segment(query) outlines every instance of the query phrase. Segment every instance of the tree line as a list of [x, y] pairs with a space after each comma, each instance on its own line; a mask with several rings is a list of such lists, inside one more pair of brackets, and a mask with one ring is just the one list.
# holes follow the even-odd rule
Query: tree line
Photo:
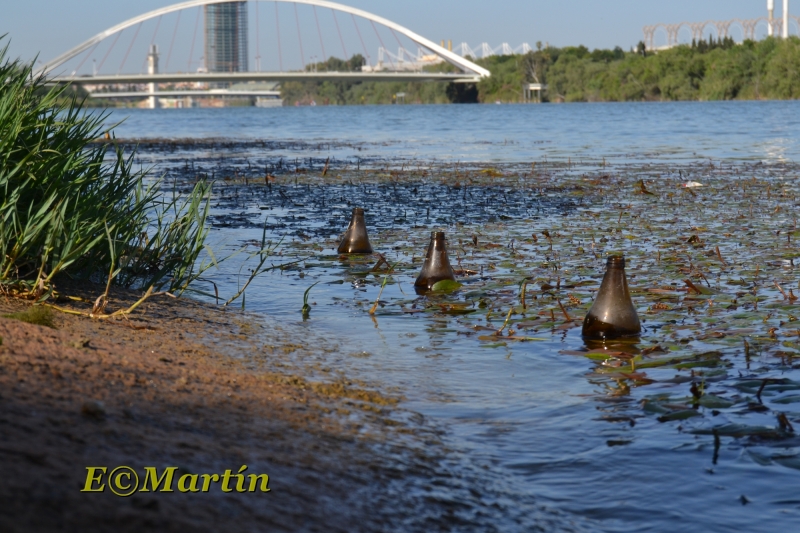
[[[537, 43], [536, 49], [526, 54], [497, 56], [473, 60], [492, 72], [492, 76], [475, 84], [447, 84], [432, 82], [287, 82], [282, 85], [282, 95], [286, 105], [315, 103], [321, 105], [387, 104], [396, 102], [395, 95], [402, 92], [406, 103], [520, 102], [524, 83], [540, 82], [549, 86], [542, 99], [551, 102], [671, 101], [679, 100], [790, 99], [800, 98], [800, 38], [792, 37], [787, 39], [769, 38], [759, 41], [747, 40], [738, 45], [730, 38], [702, 40], [660, 51], [648, 51], [643, 42], [628, 51], [619, 48], [590, 50], [584, 46], [558, 48]], [[357, 55], [346, 61], [335, 58], [308, 66], [306, 70], [357, 71], [366, 63], [363, 56]], [[444, 63], [430, 68], [439, 71], [455, 70], [448, 64]]]

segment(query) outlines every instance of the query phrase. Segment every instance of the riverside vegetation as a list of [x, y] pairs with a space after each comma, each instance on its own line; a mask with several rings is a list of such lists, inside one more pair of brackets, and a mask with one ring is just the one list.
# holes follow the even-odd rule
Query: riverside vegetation
[[[318, 104], [392, 104], [394, 95], [404, 91], [407, 103], [518, 102], [522, 100], [522, 84], [538, 80], [549, 85], [544, 101], [563, 102], [788, 99], [800, 98], [800, 38], [785, 39], [769, 38], [759, 41], [747, 40], [738, 45], [730, 38], [718, 40], [711, 38], [653, 53], [640, 43], [637, 50], [625, 51], [621, 48], [588, 50], [585, 46], [559, 48], [537, 44], [537, 50], [521, 55], [492, 56], [474, 61], [492, 72], [492, 76], [476, 84], [344, 82], [292, 82], [283, 84], [282, 95], [287, 105], [308, 103], [313, 100]], [[328, 61], [306, 66], [308, 70], [329, 71], [358, 70], [365, 60], [357, 54], [347, 62], [332, 57]], [[451, 65], [438, 65], [437, 70], [451, 70]]]
[[[6, 59], [8, 46], [0, 49], [0, 79], [6, 80], [0, 89], [0, 261], [0, 287], [5, 294], [41, 302], [59, 294], [55, 290], [58, 278], [82, 278], [105, 282], [106, 291], [95, 303], [93, 314], [103, 315], [109, 289], [112, 284], [155, 291], [183, 292], [213, 261], [197, 262], [208, 231], [207, 219], [210, 185], [203, 181], [197, 183], [187, 195], [164, 197], [158, 180], [145, 187], [145, 172], [133, 171], [133, 153], [126, 157], [104, 127], [106, 114], [83, 114], [81, 103], [63, 87], [47, 89], [44, 78], [33, 76], [31, 64]], [[110, 150], [113, 154], [113, 165], [105, 162]]]

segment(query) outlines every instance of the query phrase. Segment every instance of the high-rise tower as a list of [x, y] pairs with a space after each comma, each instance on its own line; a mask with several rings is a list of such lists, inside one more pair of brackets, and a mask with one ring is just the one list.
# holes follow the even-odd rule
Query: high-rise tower
[[208, 72], [243, 72], [248, 71], [248, 53], [247, 2], [242, 1], [206, 5], [204, 9], [205, 21], [205, 62]]

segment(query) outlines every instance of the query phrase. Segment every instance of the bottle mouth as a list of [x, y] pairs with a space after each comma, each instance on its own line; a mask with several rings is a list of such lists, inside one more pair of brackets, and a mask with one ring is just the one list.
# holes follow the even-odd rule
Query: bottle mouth
[[357, 207], [353, 209], [353, 213], [356, 214], [364, 214], [364, 209], [359, 207]]
[[625, 268], [625, 259], [623, 255], [616, 254], [618, 255], [612, 255], [607, 258], [607, 267], [612, 268]]
[[446, 239], [445, 234], [445, 232], [441, 231], [437, 232], [432, 232], [432, 237], [437, 240], [442, 239], [440, 240], [444, 240]]

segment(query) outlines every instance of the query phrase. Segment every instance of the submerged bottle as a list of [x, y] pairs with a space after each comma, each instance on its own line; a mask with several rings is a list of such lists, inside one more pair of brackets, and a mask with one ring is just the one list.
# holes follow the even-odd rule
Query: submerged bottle
[[607, 269], [594, 302], [585, 318], [582, 331], [583, 337], [587, 339], [612, 339], [621, 337], [638, 336], [641, 332], [641, 326], [637, 313], [630, 296], [625, 273], [625, 260], [623, 255], [611, 255], [607, 261]]
[[374, 252], [369, 240], [364, 215], [364, 210], [358, 207], [353, 209], [352, 217], [350, 223], [338, 248], [338, 253], [343, 254], [368, 254]]
[[455, 281], [455, 275], [449, 261], [446, 248], [446, 238], [444, 232], [431, 232], [431, 238], [421, 272], [416, 280], [414, 285], [417, 289], [430, 290], [437, 281], [447, 280], [451, 280]]

